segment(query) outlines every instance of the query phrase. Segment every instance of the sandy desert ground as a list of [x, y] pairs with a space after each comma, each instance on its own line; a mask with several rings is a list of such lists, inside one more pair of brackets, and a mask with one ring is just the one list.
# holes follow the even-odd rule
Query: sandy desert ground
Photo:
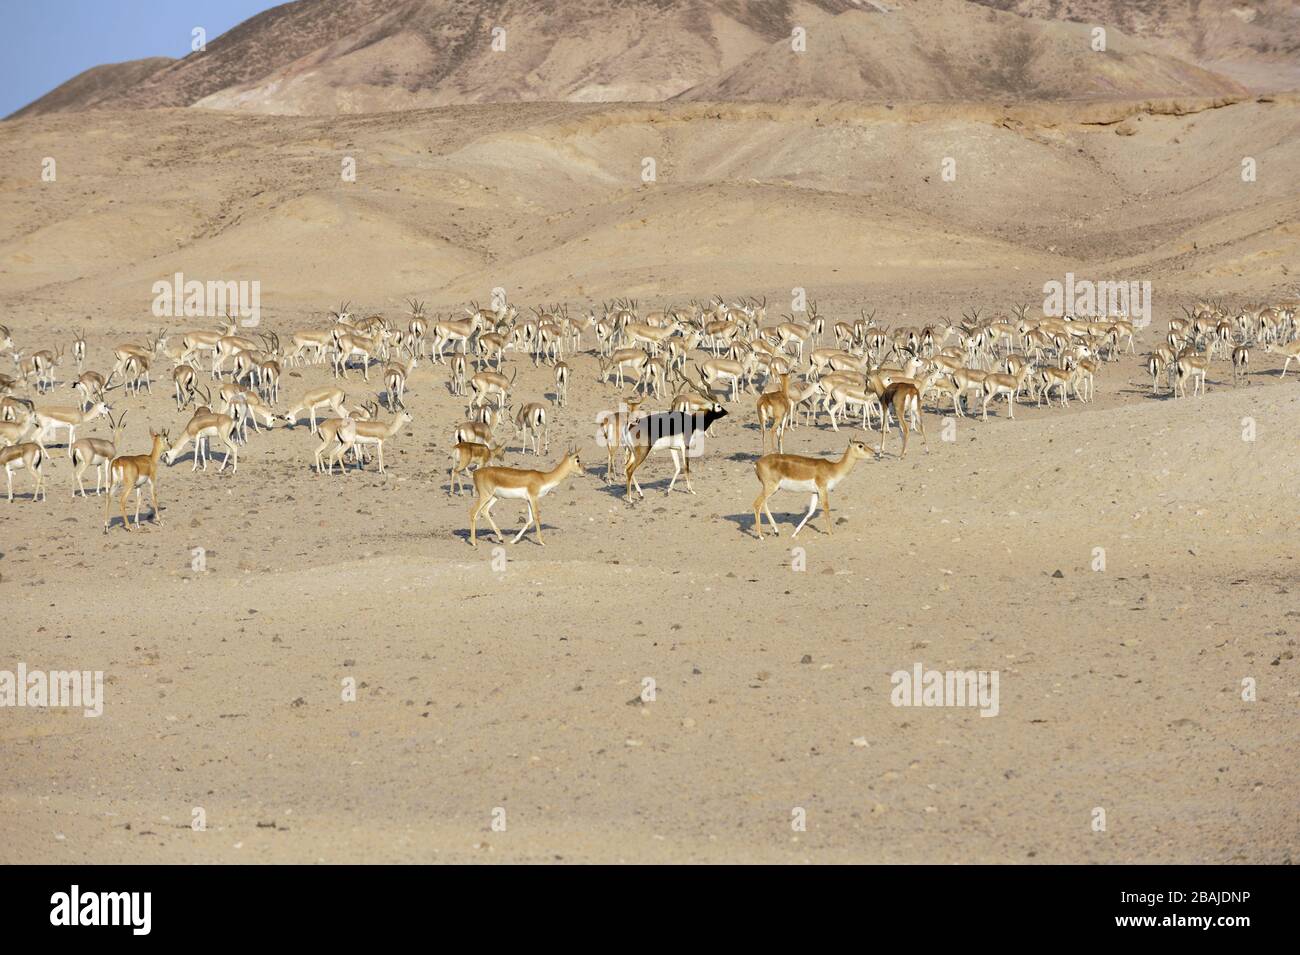
[[[318, 325], [341, 299], [403, 321], [406, 295], [448, 313], [503, 286], [518, 305], [634, 297], [649, 306], [752, 293], [784, 312], [797, 285], [834, 321], [865, 309], [898, 326], [1041, 300], [1044, 281], [1077, 276], [1152, 281], [1154, 308], [1134, 353], [1103, 367], [1096, 401], [961, 419], [945, 441], [942, 414], [926, 409], [927, 441], [861, 464], [799, 537], [807, 568], [796, 571], [789, 532], [807, 501], [789, 492], [774, 499], [784, 536], [756, 541], [751, 516], [759, 438], [751, 394], [732, 404], [693, 471], [696, 495], [662, 493], [672, 469], [656, 454], [642, 472], [647, 498], [631, 507], [607, 484], [593, 422], [618, 394], [600, 383], [588, 332], [565, 407], [553, 407], [548, 464], [576, 445], [587, 469], [544, 500], [545, 548], [531, 534], [494, 567], [492, 545], [467, 546], [468, 498], [447, 494], [450, 429], [466, 412], [439, 364], [415, 368], [406, 400], [415, 420], [387, 447], [388, 474], [316, 475], [306, 426], [251, 435], [235, 473], [192, 472], [188, 453], [160, 478], [163, 525], [102, 534], [103, 498], [73, 498], [71, 465], [54, 449], [47, 502], [33, 502], [23, 473], [12, 505], [0, 501], [0, 598], [7, 612], [3, 658], [35, 668], [104, 670], [104, 716], [54, 709], [0, 711], [0, 862], [491, 862], [1288, 863], [1296, 858], [1300, 603], [1300, 374], [1258, 348], [1245, 386], [1217, 359], [1204, 398], [1153, 396], [1140, 361], [1182, 307], [1206, 296], [1237, 304], [1292, 296], [1300, 263], [1300, 98], [1246, 94], [1097, 102], [482, 104], [359, 116], [293, 117], [178, 109], [40, 115], [0, 123], [0, 308], [20, 350], [70, 344], [73, 328], [86, 328], [90, 367], [107, 373], [114, 344], [212, 322], [153, 317], [150, 284], [174, 273], [261, 281], [264, 332]], [[890, 674], [914, 666], [1000, 671], [1000, 712], [891, 706]], [[113, 398], [129, 414], [124, 443], [143, 453], [149, 426], [183, 427], [163, 369], [150, 396]], [[789, 432], [788, 452], [837, 455], [849, 437], [822, 424]], [[552, 370], [511, 354], [517, 404], [552, 393]], [[332, 377], [326, 365], [289, 370], [280, 408]], [[352, 370], [347, 391], [359, 400], [383, 388]], [[496, 507], [503, 528], [518, 527], [522, 509]], [[57, 181], [40, 181], [42, 158], [57, 158]], [[1257, 160], [1258, 180], [1242, 182], [1241, 157]], [[357, 182], [340, 179], [342, 158], [356, 158]], [[507, 464], [532, 466], [513, 438]], [[657, 159], [657, 181], [640, 178], [645, 156]], [[70, 403], [68, 361], [55, 397]]]

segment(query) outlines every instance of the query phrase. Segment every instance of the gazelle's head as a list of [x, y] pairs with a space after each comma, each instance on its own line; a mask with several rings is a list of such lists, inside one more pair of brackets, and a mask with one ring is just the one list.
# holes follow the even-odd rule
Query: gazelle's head
[[854, 439], [849, 442], [848, 451], [850, 458], [855, 459], [863, 459], [873, 455], [874, 453], [864, 441]]

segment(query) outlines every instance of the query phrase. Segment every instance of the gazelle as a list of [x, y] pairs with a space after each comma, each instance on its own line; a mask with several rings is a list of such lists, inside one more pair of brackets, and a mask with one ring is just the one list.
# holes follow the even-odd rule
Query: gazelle
[[624, 386], [624, 374], [625, 370], [631, 375], [635, 375], [638, 385], [642, 379], [645, 367], [650, 355], [639, 347], [630, 347], [614, 350], [608, 358], [599, 359], [599, 380], [603, 383], [607, 381], [611, 371], [614, 373], [616, 386], [621, 390]]
[[514, 418], [514, 423], [517, 434], [522, 434], [521, 453], [526, 453], [530, 444], [534, 454], [549, 453], [549, 429], [546, 406], [539, 402], [528, 402], [521, 407]]
[[105, 500], [105, 515], [103, 532], [107, 534], [109, 530], [109, 510], [114, 492], [120, 488], [119, 506], [121, 510], [124, 530], [130, 532], [131, 528], [126, 510], [126, 501], [133, 489], [136, 494], [136, 524], [139, 528], [142, 490], [146, 484], [150, 489], [154, 524], [162, 525], [162, 520], [156, 494], [158, 464], [169, 439], [167, 430], [156, 432], [151, 429], [152, 447], [148, 455], [126, 455], [115, 457], [109, 465], [109, 484]]
[[1001, 396], [1006, 396], [1008, 408], [1008, 419], [1014, 419], [1015, 400], [1032, 367], [1028, 362], [1021, 365], [1017, 375], [992, 372], [985, 375], [982, 383], [983, 399], [981, 410], [983, 420], [987, 420], [987, 409], [990, 402]]
[[407, 378], [418, 362], [417, 357], [413, 356], [406, 361], [396, 360], [390, 361], [386, 366], [384, 375], [387, 403], [390, 410], [405, 409], [404, 397]]
[[67, 429], [67, 444], [69, 448], [75, 440], [75, 432], [77, 427], [108, 413], [110, 407], [100, 400], [94, 404], [88, 412], [80, 408], [52, 407], [37, 409], [34, 416], [37, 427], [34, 441], [44, 447], [47, 442], [56, 437], [59, 430]]
[[28, 437], [30, 429], [35, 425], [31, 415], [26, 415], [20, 420], [12, 421], [6, 420], [0, 421], [0, 447], [21, 443]]
[[637, 411], [644, 399], [621, 398], [618, 410], [605, 410], [597, 415], [598, 440], [607, 450], [607, 465], [603, 477], [604, 484], [611, 484], [615, 459], [620, 448], [626, 449], [629, 457], [631, 444], [630, 427], [637, 417]]
[[903, 441], [900, 459], [905, 458], [909, 434], [908, 416], [913, 416], [923, 440], [923, 445], [928, 452], [928, 441], [925, 434], [921, 414], [919, 392], [915, 384], [900, 381], [889, 384], [879, 396], [882, 409], [882, 423], [881, 440], [877, 456], [883, 456], [885, 439], [888, 432], [891, 409], [899, 422]]
[[286, 353], [284, 360], [286, 365], [294, 366], [302, 364], [307, 358], [304, 353], [310, 350], [311, 354], [310, 358], [313, 363], [318, 364], [322, 362], [329, 346], [333, 343], [333, 329], [323, 330], [305, 330], [295, 331], [291, 337], [293, 348]]
[[160, 346], [165, 343], [167, 336], [165, 329], [159, 329], [157, 333], [147, 339], [147, 344], [123, 343], [116, 346], [113, 351], [115, 362], [107, 380], [110, 385], [117, 376], [126, 374], [131, 357], [136, 357], [147, 363], [156, 354]]
[[215, 364], [215, 351], [218, 343], [222, 338], [235, 335], [238, 329], [238, 323], [227, 315], [225, 324], [219, 330], [196, 330], [185, 333], [182, 337], [183, 348], [180, 360], [184, 363], [191, 363], [197, 361], [199, 352], [208, 352], [213, 353], [212, 360]]
[[1068, 391], [1074, 379], [1074, 367], [1062, 368], [1050, 365], [1045, 365], [1038, 369], [1038, 403], [1040, 407], [1046, 399], [1047, 406], [1051, 406], [1051, 393], [1053, 389], [1057, 389], [1060, 397], [1062, 407], [1068, 405]]
[[567, 400], [567, 390], [570, 377], [570, 366], [562, 360], [555, 364], [555, 401], [558, 407], [565, 407]]
[[16, 420], [25, 421], [34, 419], [35, 409], [34, 403], [30, 399], [9, 395], [0, 399], [0, 421], [12, 421]]
[[[320, 421], [315, 434], [320, 442], [314, 452], [314, 459], [316, 472], [333, 474], [333, 466], [336, 461], [332, 458], [326, 459], [325, 455], [330, 449], [331, 444], [338, 442], [336, 447], [342, 447], [344, 439], [340, 437], [341, 430], [352, 425], [357, 419], [351, 414], [346, 416], [327, 418]], [[346, 473], [346, 464], [340, 460], [341, 469]]]
[[[108, 480], [108, 468], [116, 453], [127, 412], [124, 411], [115, 421], [110, 413], [108, 417], [113, 439], [82, 438], [70, 445], [70, 457], [74, 472], [74, 479], [82, 497], [87, 496], [82, 480], [82, 475], [87, 467], [93, 465], [96, 470], [96, 495], [101, 494], [101, 474], [104, 485]], [[73, 491], [74, 498], [77, 491]]]
[[465, 396], [467, 385], [468, 363], [465, 354], [457, 352], [452, 355], [450, 362], [451, 371], [449, 384], [452, 395], [457, 396]]
[[462, 422], [454, 431], [453, 443], [476, 442], [484, 444], [491, 444], [494, 431], [502, 416], [502, 410], [489, 406], [482, 409], [480, 420]]
[[731, 401], [736, 401], [741, 385], [741, 380], [745, 381], [745, 390], [749, 389], [749, 379], [753, 366], [753, 352], [749, 351], [743, 361], [727, 359], [709, 359], [701, 364], [707, 389], [711, 390], [715, 383], [728, 384]]
[[343, 404], [346, 396], [342, 388], [335, 387], [326, 387], [306, 392], [299, 403], [282, 416], [290, 428], [296, 426], [298, 413], [307, 410], [310, 421], [310, 431], [314, 434], [317, 430], [317, 410], [327, 406], [337, 417], [347, 417], [347, 411]]
[[1175, 397], [1179, 397], [1180, 388], [1182, 397], [1187, 397], [1186, 382], [1189, 377], [1193, 379], [1193, 396], [1204, 394], [1206, 389], [1206, 376], [1208, 371], [1209, 361], [1206, 356], [1189, 352], [1180, 356], [1176, 361], [1175, 370], [1175, 386], [1174, 391]]
[[336, 460], [340, 461], [345, 454], [359, 445], [377, 445], [378, 467], [380, 474], [386, 473], [383, 450], [385, 440], [393, 437], [405, 425], [411, 423], [413, 419], [411, 413], [404, 410], [389, 423], [376, 420], [354, 421], [341, 427], [338, 434], [339, 446], [330, 457], [330, 469]]
[[355, 357], [361, 358], [364, 381], [368, 381], [370, 362], [383, 360], [384, 344], [383, 332], [372, 337], [363, 335], [358, 332], [340, 333], [336, 328], [334, 338], [334, 369], [335, 377], [347, 378], [347, 363]]
[[253, 422], [255, 430], [260, 432], [259, 417], [269, 430], [273, 429], [276, 416], [272, 408], [255, 392], [227, 383], [220, 388], [221, 404], [220, 411], [224, 414], [230, 414], [235, 421], [239, 431], [239, 439], [242, 443], [247, 441], [246, 429], [248, 420]]
[[126, 358], [124, 367], [122, 387], [126, 393], [138, 395], [142, 389], [152, 395], [150, 372], [152, 356], [148, 355], [131, 355]]
[[783, 373], [778, 376], [779, 386], [777, 390], [760, 395], [756, 407], [759, 423], [762, 446], [765, 451], [768, 446], [768, 432], [771, 431], [773, 447], [779, 452], [783, 452], [783, 442], [784, 432], [792, 410], [792, 403], [788, 392], [790, 373]]
[[1236, 345], [1232, 350], [1231, 355], [1233, 370], [1233, 381], [1234, 387], [1243, 381], [1249, 385], [1247, 378], [1250, 358], [1248, 345]]
[[433, 341], [431, 349], [432, 361], [439, 363], [445, 361], [443, 352], [448, 343], [452, 344], [453, 351], [468, 352], [469, 341], [481, 327], [484, 320], [481, 309], [479, 312], [464, 320], [436, 320], [433, 325]]
[[206, 471], [209, 453], [208, 443], [212, 436], [220, 437], [227, 449], [218, 473], [222, 472], [233, 456], [233, 472], [237, 472], [238, 460], [238, 449], [234, 439], [238, 432], [238, 427], [231, 415], [213, 412], [208, 409], [199, 409], [192, 417], [176, 443], [166, 450], [166, 463], [171, 466], [191, 440], [195, 442], [192, 470], [198, 470], [200, 463]]
[[762, 515], [766, 515], [774, 533], [779, 536], [779, 529], [767, 503], [769, 498], [778, 490], [792, 490], [810, 493], [809, 509], [792, 534], [792, 540], [816, 512], [819, 504], [826, 515], [826, 534], [832, 535], [832, 523], [830, 519], [829, 492], [848, 476], [858, 461], [870, 457], [872, 452], [864, 441], [851, 440], [839, 460], [830, 460], [778, 453], [763, 455], [755, 464], [755, 472], [763, 488], [754, 502], [755, 531], [759, 539], [764, 539], [761, 531]]
[[174, 393], [178, 412], [182, 411], [194, 396], [196, 392], [197, 373], [193, 367], [187, 364], [178, 364], [173, 370], [172, 374], [174, 386]]
[[13, 471], [18, 470], [26, 470], [33, 476], [34, 486], [32, 497], [33, 502], [48, 499], [43, 471], [43, 467], [47, 454], [44, 448], [33, 442], [24, 442], [0, 448], [0, 466], [3, 466], [6, 474], [8, 501], [13, 502]]
[[477, 522], [480, 515], [484, 515], [496, 534], [498, 542], [504, 542], [504, 537], [492, 517], [491, 509], [498, 499], [526, 500], [528, 509], [527, 519], [511, 543], [518, 543], [532, 523], [536, 525], [538, 544], [544, 546], [539, 501], [570, 476], [583, 474], [584, 470], [577, 450], [566, 455], [555, 467], [548, 471], [530, 470], [488, 466], [481, 467], [472, 475], [477, 497], [470, 510], [470, 545], [477, 546]]
[[830, 390], [828, 405], [833, 430], [838, 431], [838, 419], [850, 405], [861, 407], [863, 431], [869, 429], [870, 414], [873, 410], [878, 414], [882, 413], [879, 397], [873, 390], [857, 385], [841, 383], [833, 383]]
[[489, 399], [494, 399], [498, 408], [504, 408], [508, 402], [509, 394], [514, 384], [518, 372], [516, 368], [509, 380], [501, 373], [483, 371], [476, 373], [470, 380], [470, 387], [472, 392], [471, 407], [478, 407], [486, 404]]
[[53, 351], [47, 349], [37, 351], [24, 358], [20, 352], [14, 352], [12, 357], [21, 380], [26, 385], [34, 376], [37, 393], [43, 393], [55, 387], [54, 369], [62, 360], [62, 348], [58, 347]]
[[460, 475], [464, 473], [472, 475], [474, 469], [489, 465], [491, 461], [503, 459], [506, 448], [505, 444], [490, 445], [476, 442], [459, 442], [452, 448], [452, 463], [449, 473], [448, 496], [452, 494], [454, 482], [455, 495], [461, 495], [462, 482]]
[[1160, 354], [1154, 352], [1148, 356], [1145, 367], [1147, 372], [1152, 377], [1152, 395], [1158, 395], [1160, 386], [1160, 376], [1166, 373], [1168, 363], [1166, 358]]
[[428, 323], [425, 317], [425, 303], [409, 297], [406, 301], [410, 310], [411, 318], [408, 324], [408, 347], [412, 357], [420, 357], [423, 353], [423, 342], [428, 330]]
[[1268, 340], [1263, 347], [1266, 353], [1282, 355], [1285, 359], [1279, 378], [1284, 378], [1291, 361], [1296, 360], [1300, 365], [1300, 339], [1284, 344], [1277, 344]]
[[79, 329], [74, 331], [74, 337], [72, 345], [72, 354], [79, 374], [84, 370], [84, 366], [87, 349], [87, 345], [83, 330]]
[[103, 401], [105, 397], [106, 383], [104, 377], [97, 372], [89, 371], [81, 373], [71, 386], [80, 396], [79, 406], [85, 408], [97, 401]]

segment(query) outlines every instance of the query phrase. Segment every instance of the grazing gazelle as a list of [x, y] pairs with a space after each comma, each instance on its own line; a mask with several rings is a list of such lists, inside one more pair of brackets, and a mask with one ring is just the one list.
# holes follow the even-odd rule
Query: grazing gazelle
[[858, 461], [871, 456], [872, 452], [864, 441], [851, 440], [839, 460], [828, 460], [803, 456], [777, 453], [767, 454], [759, 458], [755, 465], [756, 474], [763, 487], [754, 504], [755, 530], [759, 540], [764, 539], [761, 530], [762, 514], [766, 514], [774, 534], [779, 535], [779, 529], [767, 503], [769, 498], [778, 490], [802, 491], [811, 494], [809, 509], [792, 534], [792, 540], [817, 510], [819, 503], [826, 516], [826, 534], [832, 534], [832, 524], [830, 520], [829, 492], [850, 473]]
[[205, 407], [197, 410], [188, 423], [176, 443], [167, 449], [166, 462], [169, 466], [173, 464], [191, 440], [195, 442], [192, 470], [197, 470], [201, 463], [205, 472], [210, 454], [209, 439], [214, 436], [220, 438], [227, 449], [218, 473], [222, 472], [233, 456], [232, 474], [238, 470], [238, 449], [234, 439], [238, 436], [238, 426], [232, 416], [222, 413], [215, 413]]
[[565, 456], [555, 467], [548, 471], [528, 470], [503, 467], [481, 467], [472, 475], [477, 496], [470, 510], [470, 545], [477, 546], [476, 529], [479, 515], [484, 514], [496, 534], [498, 542], [504, 542], [502, 533], [491, 516], [491, 508], [498, 498], [526, 500], [528, 509], [527, 519], [511, 543], [518, 543], [532, 523], [536, 525], [538, 543], [544, 546], [540, 516], [539, 501], [568, 477], [585, 473], [578, 454], [575, 449]]
[[307, 392], [299, 403], [282, 416], [289, 427], [296, 427], [298, 414], [303, 411], [307, 411], [310, 419], [310, 429], [313, 434], [317, 431], [317, 410], [327, 406], [335, 415], [341, 418], [347, 416], [347, 411], [343, 404], [345, 397], [343, 389], [336, 387], [326, 387]]
[[1279, 377], [1284, 378], [1291, 361], [1296, 360], [1300, 364], [1300, 338], [1295, 341], [1284, 344], [1276, 344], [1271, 341], [1265, 343], [1264, 347], [1265, 353], [1278, 354], [1284, 357], [1285, 361]]
[[174, 393], [178, 412], [182, 411], [195, 396], [197, 377], [195, 369], [190, 365], [182, 363], [177, 365], [173, 370], [172, 374], [174, 385]]
[[13, 502], [13, 470], [27, 470], [32, 474], [35, 483], [32, 496], [33, 502], [42, 499], [47, 500], [43, 470], [43, 465], [48, 453], [41, 445], [33, 442], [24, 442], [0, 448], [0, 465], [6, 470], [8, 501]]
[[126, 509], [126, 501], [133, 489], [136, 493], [136, 525], [139, 526], [141, 499], [143, 487], [148, 484], [151, 495], [154, 523], [161, 525], [162, 521], [156, 494], [157, 473], [159, 460], [166, 448], [169, 437], [167, 430], [156, 432], [151, 429], [152, 446], [149, 455], [125, 455], [114, 458], [109, 467], [109, 487], [105, 499], [104, 534], [109, 532], [109, 510], [114, 492], [120, 488], [119, 506], [122, 514], [124, 531], [131, 531]]
[[505, 443], [491, 445], [475, 442], [457, 442], [452, 451], [453, 462], [449, 472], [448, 496], [452, 495], [453, 485], [457, 496], [461, 493], [462, 485], [461, 474], [469, 474], [472, 479], [473, 470], [490, 464], [492, 460], [502, 460], [506, 449]]

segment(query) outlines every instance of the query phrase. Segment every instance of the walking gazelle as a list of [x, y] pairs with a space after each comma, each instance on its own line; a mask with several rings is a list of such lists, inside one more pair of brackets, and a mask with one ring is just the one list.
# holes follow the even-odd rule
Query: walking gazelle
[[511, 544], [518, 543], [531, 525], [535, 524], [538, 544], [544, 546], [539, 501], [570, 476], [585, 473], [578, 452], [574, 450], [570, 452], [553, 468], [548, 471], [529, 470], [504, 467], [480, 467], [473, 475], [476, 499], [470, 510], [470, 524], [469, 543], [477, 547], [477, 522], [480, 515], [484, 515], [493, 529], [499, 543], [504, 543], [504, 536], [492, 517], [491, 509], [499, 498], [526, 500], [528, 511], [526, 520]]
[[779, 536], [779, 529], [767, 503], [769, 498], [778, 490], [802, 491], [811, 494], [809, 509], [792, 533], [792, 540], [816, 512], [819, 505], [826, 515], [826, 534], [832, 535], [832, 523], [830, 519], [829, 492], [850, 473], [858, 461], [871, 456], [872, 452], [864, 441], [851, 440], [839, 460], [830, 460], [778, 453], [764, 454], [755, 464], [755, 472], [763, 487], [754, 502], [755, 534], [762, 541], [762, 514], [766, 515], [774, 533]]

